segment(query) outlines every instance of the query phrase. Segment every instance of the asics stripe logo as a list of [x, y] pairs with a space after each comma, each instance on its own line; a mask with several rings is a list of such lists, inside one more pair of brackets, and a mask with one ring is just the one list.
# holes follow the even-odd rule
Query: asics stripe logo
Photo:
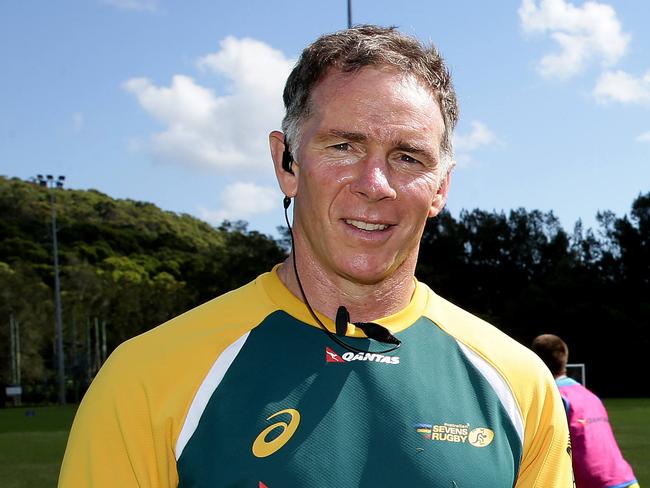
[[[263, 458], [271, 455], [277, 451], [285, 445], [295, 433], [300, 423], [300, 413], [294, 409], [285, 409], [267, 417], [267, 421], [279, 415], [288, 414], [290, 417], [289, 423], [280, 421], [273, 424], [264, 429], [255, 439], [252, 446], [252, 451], [255, 456], [259, 458]], [[267, 436], [276, 429], [282, 429], [281, 433], [270, 441], [266, 440]]]

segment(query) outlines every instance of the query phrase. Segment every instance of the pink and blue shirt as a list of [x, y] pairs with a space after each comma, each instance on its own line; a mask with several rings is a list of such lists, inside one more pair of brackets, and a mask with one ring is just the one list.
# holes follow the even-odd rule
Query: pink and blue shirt
[[623, 457], [614, 436], [605, 407], [598, 397], [578, 382], [565, 376], [555, 379], [567, 410], [573, 455], [573, 467], [577, 488], [622, 488], [634, 485], [637, 481], [630, 466]]

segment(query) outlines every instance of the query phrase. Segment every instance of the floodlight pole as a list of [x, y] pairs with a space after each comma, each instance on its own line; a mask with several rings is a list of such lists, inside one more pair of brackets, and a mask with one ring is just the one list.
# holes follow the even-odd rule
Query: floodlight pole
[[347, 0], [347, 12], [348, 28], [351, 28], [352, 26], [352, 0]]
[[56, 208], [55, 191], [52, 187], [50, 191], [51, 201], [52, 217], [53, 252], [54, 256], [55, 286], [56, 327], [56, 343], [57, 357], [58, 401], [60, 405], [66, 405], [65, 379], [62, 323], [62, 311], [60, 285], [57, 232], [56, 221]]
[[65, 180], [65, 176], [58, 176], [57, 180], [51, 175], [47, 175], [44, 179], [43, 175], [37, 175], [36, 180], [39, 185], [46, 186], [49, 190], [51, 209], [52, 230], [55, 288], [55, 322], [56, 344], [57, 368], [58, 398], [58, 402], [61, 406], [66, 404], [65, 378], [63, 340], [62, 312], [60, 285], [58, 251], [57, 226], [56, 221], [56, 200], [55, 193], [57, 188], [62, 188]]

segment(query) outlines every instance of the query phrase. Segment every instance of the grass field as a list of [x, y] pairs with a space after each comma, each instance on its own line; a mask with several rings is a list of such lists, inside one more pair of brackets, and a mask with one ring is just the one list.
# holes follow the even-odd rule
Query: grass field
[[[62, 458], [69, 429], [74, 415], [75, 406], [55, 407], [20, 408], [0, 410], [0, 488], [42, 488], [55, 487], [60, 463]], [[610, 399], [605, 402], [609, 411], [611, 421], [621, 448], [626, 458], [633, 467], [642, 488], [650, 488], [650, 399]], [[36, 415], [30, 416], [25, 414], [31, 409]]]
[[[0, 410], [0, 486], [4, 488], [39, 488], [55, 487], [59, 469], [76, 406], [60, 407], [15, 408]], [[27, 416], [27, 410], [33, 411], [35, 415]]]
[[605, 401], [613, 428], [620, 447], [626, 459], [632, 466], [639, 482], [641, 488], [650, 488], [650, 399], [610, 399]]

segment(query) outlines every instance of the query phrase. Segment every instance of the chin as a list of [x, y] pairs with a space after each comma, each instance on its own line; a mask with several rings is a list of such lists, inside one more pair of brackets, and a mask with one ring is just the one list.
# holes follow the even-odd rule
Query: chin
[[344, 276], [350, 281], [357, 284], [370, 286], [379, 284], [385, 280], [386, 276], [382, 275], [362, 274], [364, 275], [356, 274], [349, 274]]
[[375, 285], [381, 283], [395, 272], [395, 268], [384, 263], [378, 264], [367, 263], [364, 259], [364, 263], [353, 263], [341, 270], [344, 277], [350, 281], [365, 285]]

